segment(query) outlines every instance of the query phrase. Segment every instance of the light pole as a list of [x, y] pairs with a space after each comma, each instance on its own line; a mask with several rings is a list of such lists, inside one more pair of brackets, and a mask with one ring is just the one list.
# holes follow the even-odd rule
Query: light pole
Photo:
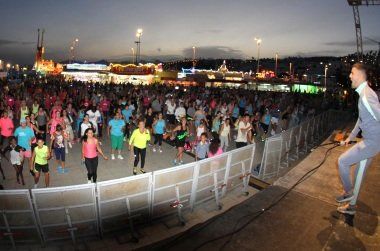
[[292, 64], [290, 61], [289, 66], [289, 73], [291, 80], [293, 75], [292, 72]]
[[70, 48], [70, 59], [72, 60], [68, 60], [75, 63], [75, 50], [77, 45], [78, 45], [79, 40], [80, 39], [76, 38], [72, 41]]
[[194, 46], [192, 47], [193, 51], [193, 68], [194, 70], [196, 65], [195, 58], [195, 53], [196, 47]]
[[11, 64], [9, 63], [6, 64], [7, 71], [9, 71], [11, 67]]
[[256, 77], [257, 77], [259, 73], [259, 69], [260, 53], [260, 48], [262, 40], [261, 38], [256, 38], [255, 36], [254, 40], [256, 41], [257, 47], [257, 66]]
[[[326, 64], [328, 63], [326, 63], [324, 66], [324, 83], [325, 95], [326, 97], [327, 85], [327, 79], [328, 67], [331, 66], [331, 63]], [[321, 65], [323, 65], [323, 62], [320, 62]]]
[[143, 31], [140, 27], [138, 30], [137, 28], [136, 36], [138, 40], [136, 41], [135, 41], [137, 49], [136, 47], [136, 64], [139, 64], [140, 62], [140, 56], [141, 50], [140, 52], [141, 47], [140, 46], [141, 42], [141, 38]]
[[278, 63], [278, 53], [276, 53], [275, 56], [275, 77], [277, 77], [277, 73]]
[[132, 63], [135, 64], [134, 57], [135, 59], [135, 52], [133, 47], [131, 48], [132, 52]]

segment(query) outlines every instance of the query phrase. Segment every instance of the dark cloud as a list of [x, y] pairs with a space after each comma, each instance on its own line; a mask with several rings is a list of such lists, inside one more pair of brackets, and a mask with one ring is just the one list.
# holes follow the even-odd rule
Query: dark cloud
[[292, 56], [307, 57], [324, 56], [337, 56], [346, 54], [350, 52], [349, 50], [341, 50], [337, 49], [335, 50], [322, 50], [318, 51], [302, 52], [296, 52], [295, 54], [291, 55], [286, 55], [288, 56]]
[[30, 42], [16, 41], [12, 40], [0, 39], [0, 46], [16, 45], [29, 45], [34, 44], [34, 42]]
[[199, 34], [203, 34], [208, 33], [217, 34], [222, 32], [224, 30], [220, 29], [210, 29], [206, 30], [198, 31], [195, 33]]
[[[326, 42], [325, 45], [332, 46], [350, 47], [356, 47], [356, 42], [355, 40], [351, 40], [349, 41], [336, 41]], [[374, 45], [376, 43], [372, 41], [367, 40], [369, 39], [364, 38], [363, 41], [363, 45], [367, 45], [366, 46], [370, 45]]]
[[[203, 46], [201, 47], [196, 47], [196, 57], [199, 58], [242, 58], [244, 57], [244, 53], [240, 50], [234, 49], [230, 47], [224, 46]], [[189, 48], [185, 48], [182, 52], [184, 57], [188, 58], [192, 58], [193, 56], [193, 49], [194, 48], [190, 47]]]

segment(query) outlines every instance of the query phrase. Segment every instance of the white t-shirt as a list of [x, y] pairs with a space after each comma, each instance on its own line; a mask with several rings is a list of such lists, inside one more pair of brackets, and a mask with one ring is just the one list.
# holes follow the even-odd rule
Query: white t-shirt
[[91, 127], [91, 123], [85, 124], [86, 123], [82, 123], [81, 126], [81, 136], [84, 136], [84, 134], [86, 130], [87, 129]]
[[176, 119], [180, 119], [180, 118], [185, 116], [186, 115], [186, 111], [184, 107], [178, 107], [175, 111], [175, 113]]
[[168, 109], [167, 110], [167, 114], [173, 115], [175, 111], [176, 106], [175, 102], [172, 106], [172, 104], [169, 100], [169, 102], [166, 102], [166, 104]]
[[86, 114], [90, 115], [89, 116], [89, 121], [91, 121], [94, 125], [96, 124], [98, 120], [101, 116], [100, 112], [97, 109], [94, 113], [92, 110], [88, 110]]
[[236, 142], [247, 142], [247, 135], [248, 131], [242, 132], [241, 128], [242, 129], [245, 129], [249, 127], [250, 127], [250, 123], [248, 121], [246, 125], [245, 124], [243, 121], [240, 121], [238, 125], [238, 133], [237, 135]]

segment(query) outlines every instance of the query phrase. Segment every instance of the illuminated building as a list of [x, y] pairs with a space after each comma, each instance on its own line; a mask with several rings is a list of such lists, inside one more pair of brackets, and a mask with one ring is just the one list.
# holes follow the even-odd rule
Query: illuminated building
[[38, 29], [38, 34], [37, 49], [35, 63], [33, 69], [38, 73], [45, 75], [57, 75], [61, 73], [63, 69], [62, 65], [58, 63], [55, 63], [51, 60], [45, 60], [44, 57], [45, 49], [43, 45], [44, 34], [45, 30], [42, 30], [41, 37], [41, 41], [40, 38], [40, 29]]

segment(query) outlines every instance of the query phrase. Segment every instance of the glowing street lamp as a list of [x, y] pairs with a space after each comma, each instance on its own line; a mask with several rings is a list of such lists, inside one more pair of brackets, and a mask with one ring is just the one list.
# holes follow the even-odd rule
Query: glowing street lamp
[[256, 38], [255, 36], [254, 40], [256, 41], [257, 47], [257, 76], [259, 73], [259, 68], [260, 54], [260, 50], [262, 39], [260, 38]]
[[[325, 95], [326, 97], [327, 85], [327, 75], [329, 66], [331, 66], [331, 63], [327, 63], [329, 64], [325, 64], [324, 67], [324, 85]], [[323, 62], [320, 62], [321, 65], [323, 65]]]
[[75, 61], [75, 50], [78, 45], [79, 41], [78, 37], [77, 39], [76, 37], [72, 42], [70, 48], [70, 57], [71, 61]]
[[136, 54], [136, 64], [139, 64], [140, 63], [141, 49], [141, 37], [143, 33], [143, 30], [140, 28], [138, 28], [136, 34], [136, 36], [138, 40], [136, 41], [135, 41], [137, 49]]
[[196, 62], [195, 61], [195, 53], [196, 47], [194, 46], [192, 47], [193, 51], [193, 68], [195, 69]]
[[6, 66], [6, 67], [9, 72], [10, 67], [11, 69], [11, 64], [9, 63], [7, 63]]
[[277, 77], [277, 73], [278, 63], [278, 53], [276, 53], [275, 56], [275, 77]]
[[131, 48], [132, 52], [132, 63], [135, 64], [134, 57], [135, 59], [135, 51], [133, 47]]

